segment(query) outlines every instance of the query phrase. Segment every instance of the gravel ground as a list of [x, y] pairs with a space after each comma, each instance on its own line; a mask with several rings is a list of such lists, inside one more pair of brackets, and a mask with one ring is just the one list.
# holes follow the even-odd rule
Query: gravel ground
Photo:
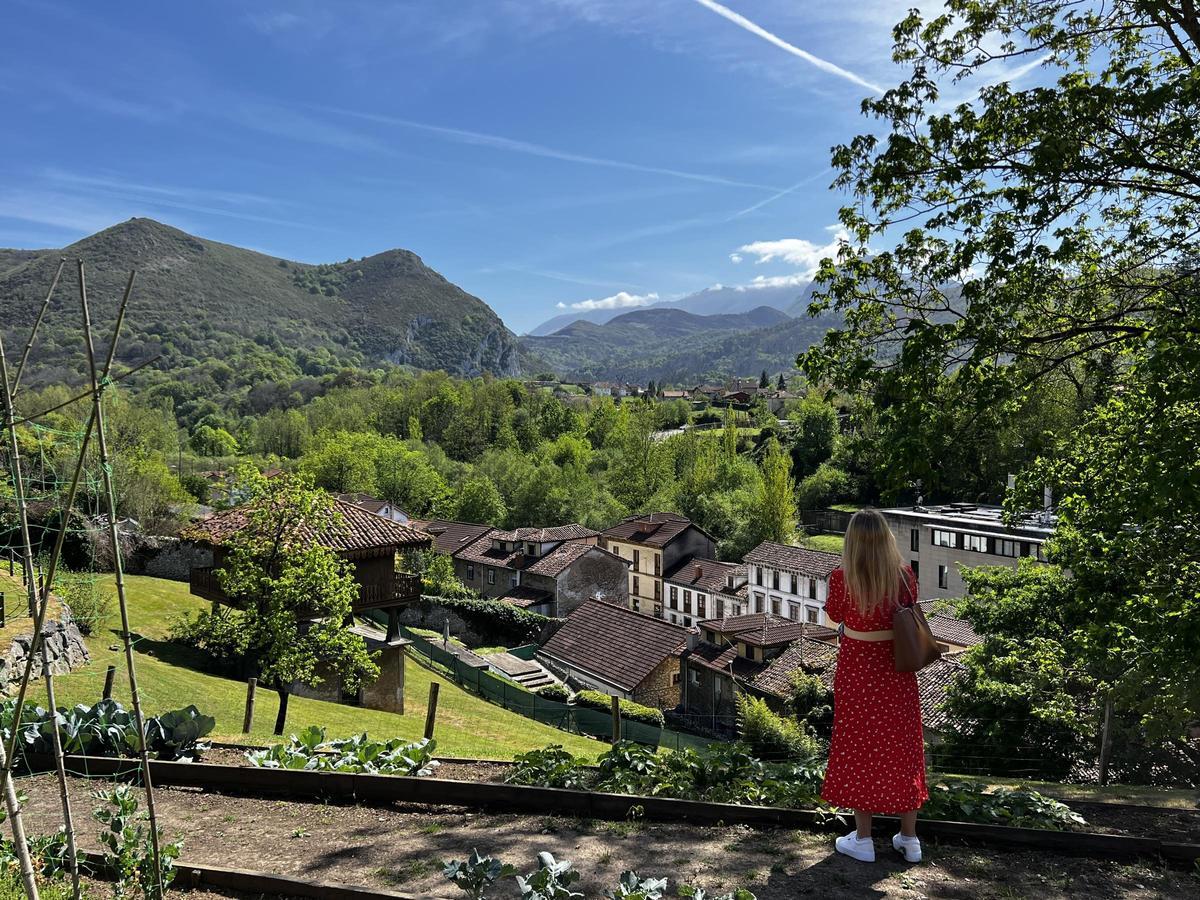
[[[671, 894], [680, 881], [718, 892], [746, 885], [762, 900], [792, 900], [796, 897], [867, 898], [1062, 898], [1087, 896], [1092, 900], [1197, 897], [1200, 884], [1192, 874], [1164, 869], [1152, 863], [1121, 864], [1042, 853], [996, 851], [929, 843], [924, 864], [908, 867], [878, 841], [878, 862], [868, 866], [833, 854], [830, 835], [798, 831], [635, 822], [608, 822], [566, 817], [490, 814], [464, 809], [397, 805], [373, 807], [268, 800], [177, 789], [158, 790], [159, 816], [168, 836], [184, 836], [183, 860], [443, 897], [457, 894], [441, 876], [442, 861], [464, 857], [477, 847], [529, 872], [542, 849], [573, 862], [586, 877], [579, 887], [588, 898], [599, 898], [626, 868], [671, 879]], [[50, 776], [22, 779], [20, 787], [28, 795], [27, 826], [34, 834], [54, 830], [60, 821], [56, 781]], [[73, 779], [71, 789], [78, 819], [85, 821], [97, 783]], [[80, 828], [82, 845], [96, 850], [95, 827]], [[517, 897], [515, 885], [507, 883], [496, 898]]]

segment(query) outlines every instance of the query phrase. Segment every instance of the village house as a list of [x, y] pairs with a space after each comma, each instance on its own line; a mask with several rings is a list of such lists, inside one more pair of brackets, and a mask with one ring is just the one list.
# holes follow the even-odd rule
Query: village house
[[664, 617], [663, 573], [674, 568], [685, 559], [692, 557], [711, 558], [715, 553], [715, 539], [684, 516], [673, 513], [651, 513], [626, 518], [600, 534], [601, 547], [629, 562], [628, 601], [631, 609]]
[[1015, 525], [1005, 524], [1002, 507], [967, 503], [952, 503], [947, 505], [892, 508], [881, 510], [895, 534], [899, 548], [920, 581], [922, 596], [928, 598], [956, 598], [966, 595], [966, 586], [960, 571], [960, 566], [1005, 565], [1015, 568], [1021, 558], [1031, 557], [1044, 562], [1044, 545], [1055, 525], [1055, 517], [1049, 512], [1031, 514]]
[[668, 400], [689, 399], [689, 395], [687, 391], [679, 389], [665, 389], [660, 392], [660, 397], [664, 400]]
[[747, 589], [746, 566], [739, 564], [693, 557], [680, 562], [664, 575], [666, 598], [664, 616], [668, 621], [688, 627], [698, 621], [712, 617], [718, 618], [741, 615], [746, 602]]
[[[380, 675], [373, 684], [362, 686], [355, 699], [366, 706], [397, 712], [404, 710], [404, 666], [398, 619], [399, 608], [421, 598], [421, 577], [396, 571], [397, 553], [429, 548], [430, 536], [335, 498], [334, 502], [341, 523], [321, 532], [301, 526], [290, 537], [299, 543], [323, 545], [349, 563], [351, 574], [358, 587], [358, 598], [352, 603], [354, 613], [376, 611], [387, 616], [387, 631], [383, 641], [371, 634], [366, 638], [371, 651], [379, 651]], [[217, 604], [238, 606], [222, 589], [215, 573], [226, 561], [228, 540], [248, 524], [244, 508], [236, 507], [215, 514], [195, 524], [181, 535], [197, 556], [208, 564], [190, 569], [189, 592]], [[299, 684], [291, 685], [292, 693], [332, 700], [344, 700], [340, 679], [328, 677], [317, 687]]]
[[803, 651], [824, 652], [829, 648], [836, 652], [837, 633], [832, 629], [762, 613], [751, 613], [739, 616], [705, 620], [698, 623], [698, 633], [681, 657], [682, 711], [698, 727], [717, 732], [731, 732], [736, 729], [736, 694], [738, 690], [747, 690], [752, 681], [795, 642], [809, 641], [800, 645]]
[[367, 511], [401, 524], [406, 524], [410, 522], [410, 517], [404, 510], [388, 501], [379, 499], [365, 493], [357, 492], [336, 495], [340, 501], [354, 505]]
[[660, 709], [674, 708], [680, 701], [680, 655], [687, 647], [688, 630], [657, 618], [630, 610], [627, 606], [589, 599], [574, 611], [538, 652], [537, 660], [576, 689], [591, 689]]
[[786, 545], [765, 540], [745, 555], [749, 585], [750, 611], [815, 624], [828, 624], [824, 614], [824, 605], [827, 598], [829, 575], [842, 564], [839, 554]]
[[411, 524], [430, 535], [433, 549], [439, 553], [451, 556], [459, 550], [477, 540], [484, 535], [496, 530], [495, 526], [442, 519], [413, 520]]
[[455, 573], [463, 584], [485, 596], [504, 600], [526, 609], [555, 617], [567, 616], [589, 598], [597, 596], [623, 603], [627, 603], [628, 565], [621, 558], [599, 546], [598, 533], [577, 524], [544, 528], [529, 527], [506, 531], [492, 529], [452, 553]]

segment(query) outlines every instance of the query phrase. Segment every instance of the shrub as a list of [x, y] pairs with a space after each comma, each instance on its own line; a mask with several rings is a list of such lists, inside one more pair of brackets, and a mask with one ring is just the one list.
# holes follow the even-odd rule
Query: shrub
[[930, 796], [921, 813], [932, 818], [1054, 830], [1065, 830], [1074, 826], [1086, 824], [1085, 820], [1065, 804], [1027, 788], [998, 788], [989, 792], [983, 782], [961, 779], [939, 781], [930, 786]]
[[203, 654], [205, 666], [216, 673], [240, 675], [247, 671], [250, 664], [247, 632], [243, 625], [240, 614], [223, 606], [219, 606], [213, 611], [200, 611], [194, 619], [188, 614], [181, 615], [172, 625], [168, 640], [191, 647]]
[[[619, 703], [621, 717], [626, 720], [659, 727], [665, 727], [665, 719], [661, 710], [641, 705], [629, 700], [621, 699]], [[597, 691], [585, 690], [575, 694], [575, 701], [577, 705], [606, 712], [611, 711], [611, 696]]]
[[72, 618], [82, 634], [90, 636], [99, 632], [108, 623], [112, 616], [115, 602], [115, 594], [108, 587], [102, 587], [96, 576], [89, 573], [62, 573], [55, 577], [54, 591], [62, 600], [68, 608]]
[[794, 671], [791, 676], [788, 705], [793, 715], [818, 734], [827, 738], [831, 735], [833, 719], [833, 693], [817, 675], [802, 671]]
[[556, 682], [543, 686], [536, 691], [537, 695], [545, 699], [563, 702], [569, 701], [571, 696], [571, 692], [565, 685]]
[[424, 613], [428, 614], [435, 603], [458, 614], [478, 634], [485, 645], [502, 644], [509, 646], [536, 643], [546, 625], [554, 621], [548, 617], [519, 608], [503, 601], [477, 598], [449, 597], [424, 597], [421, 606]]
[[764, 700], [739, 694], [737, 698], [739, 730], [742, 739], [760, 759], [781, 760], [809, 758], [817, 754], [820, 749], [816, 740], [795, 722], [775, 714]]

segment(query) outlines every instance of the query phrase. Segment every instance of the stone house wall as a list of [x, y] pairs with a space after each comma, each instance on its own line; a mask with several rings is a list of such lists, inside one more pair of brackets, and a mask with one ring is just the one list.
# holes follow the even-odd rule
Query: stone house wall
[[680, 662], [677, 656], [672, 655], [663, 660], [633, 691], [632, 700], [646, 706], [662, 709], [672, 709], [680, 703]]

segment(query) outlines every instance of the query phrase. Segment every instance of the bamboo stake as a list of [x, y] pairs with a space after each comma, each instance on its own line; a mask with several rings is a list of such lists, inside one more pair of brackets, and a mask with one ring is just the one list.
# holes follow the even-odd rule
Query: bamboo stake
[[[78, 264], [80, 297], [89, 370], [94, 397], [93, 409], [102, 477], [107, 504], [108, 522], [127, 670], [129, 678], [131, 701], [138, 734], [142, 774], [146, 797], [156, 890], [156, 896], [163, 897], [164, 891], [155, 800], [146, 741], [146, 735], [136, 675], [120, 544], [116, 515], [117, 510], [105, 429], [102, 399], [105, 384], [99, 379], [95, 356], [83, 261], [79, 259]], [[136, 272], [131, 272], [125, 295], [131, 291]], [[123, 302], [116, 328], [120, 328], [125, 306]], [[114, 353], [115, 341], [110, 350], [110, 359]]]
[[66, 257], [61, 257], [60, 261], [51, 285], [36, 318], [16, 369], [11, 388], [10, 398], [15, 399], [28, 357], [34, 344], [38, 332], [60, 279], [66, 263]]
[[[39, 900], [38, 888], [26, 837], [20, 806], [11, 775], [11, 766], [0, 740], [0, 779], [3, 783], [4, 801], [12, 826], [15, 852], [17, 856], [23, 884], [28, 900]], [[21, 512], [24, 540], [28, 541], [28, 531], [25, 501], [19, 463], [20, 459], [12, 406], [8, 368], [2, 338], [0, 338], [0, 385], [3, 389], [4, 409], [16, 505]], [[34, 650], [31, 644], [28, 662], [31, 666]], [[31, 643], [36, 640], [38, 632], [36, 628]], [[29, 562], [26, 558], [24, 569], [29, 569]], [[14, 739], [17, 734], [14, 722]]]

